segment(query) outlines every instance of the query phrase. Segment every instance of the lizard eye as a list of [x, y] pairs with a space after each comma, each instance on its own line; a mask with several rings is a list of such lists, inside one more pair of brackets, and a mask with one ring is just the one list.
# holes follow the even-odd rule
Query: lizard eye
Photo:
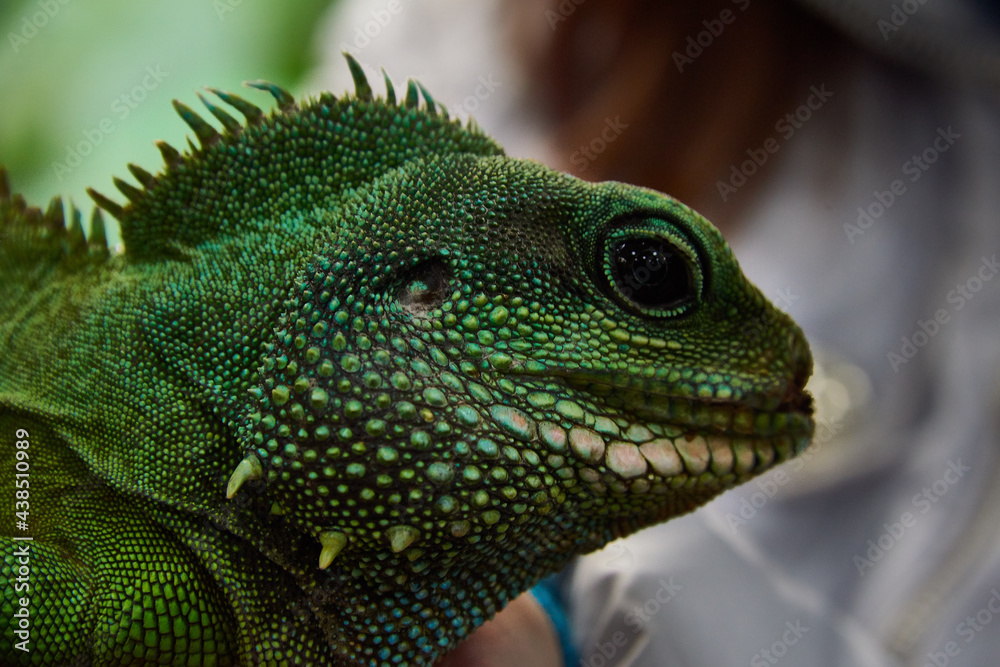
[[700, 290], [701, 274], [694, 249], [683, 239], [676, 235], [660, 232], [645, 225], [640, 229], [630, 226], [616, 230], [607, 236], [604, 246], [604, 276], [614, 297], [632, 310], [643, 316], [662, 318], [679, 316], [687, 312], [696, 301]]

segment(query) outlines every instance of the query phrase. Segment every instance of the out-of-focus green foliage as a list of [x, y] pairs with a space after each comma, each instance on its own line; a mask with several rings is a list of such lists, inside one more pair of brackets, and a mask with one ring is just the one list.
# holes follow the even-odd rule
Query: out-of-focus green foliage
[[[31, 203], [44, 206], [51, 197], [62, 193], [89, 212], [90, 202], [84, 191], [88, 185], [119, 198], [110, 176], [129, 177], [125, 162], [134, 162], [155, 173], [162, 163], [153, 141], [163, 139], [182, 149], [191, 130], [175, 115], [169, 101], [176, 97], [193, 107], [200, 106], [194, 93], [205, 85], [240, 91], [242, 80], [268, 78], [295, 92], [297, 82], [311, 63], [314, 27], [331, 0], [296, 0], [292, 2], [263, 2], [259, 0], [172, 0], [168, 2], [129, 2], [125, 0], [4, 0], [0, 7], [0, 163], [7, 166], [15, 191], [23, 193]], [[248, 91], [247, 96], [265, 105], [269, 96]]]

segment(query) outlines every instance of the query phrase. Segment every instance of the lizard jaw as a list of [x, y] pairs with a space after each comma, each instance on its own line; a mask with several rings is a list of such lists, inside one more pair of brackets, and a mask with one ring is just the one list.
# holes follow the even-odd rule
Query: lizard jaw
[[551, 450], [567, 450], [577, 462], [585, 465], [576, 475], [596, 492], [661, 492], [703, 484], [733, 486], [802, 452], [808, 446], [814, 430], [812, 399], [796, 380], [788, 383], [783, 392], [777, 387], [749, 399], [701, 399], [650, 392], [648, 383], [638, 382], [628, 389], [608, 383], [608, 378], [589, 373], [582, 376], [563, 375], [558, 379], [581, 400], [557, 402], [555, 408], [562, 418], [576, 423], [567, 430], [551, 422], [538, 433]]
[[[539, 436], [551, 450], [568, 453], [582, 466], [575, 474], [596, 492], [666, 493], [672, 490], [706, 484], [732, 486], [800, 453], [809, 443], [813, 429], [812, 420], [800, 411], [762, 414], [748, 424], [737, 418], [736, 425], [759, 426], [745, 429], [721, 428], [710, 423], [699, 426], [682, 422], [661, 420], [662, 414], [651, 415], [652, 419], [637, 419], [626, 429], [619, 428], [608, 418], [587, 419], [583, 414], [580, 422], [567, 430], [553, 423], [543, 423], [539, 429]], [[572, 412], [572, 407], [563, 405], [563, 412]], [[728, 406], [711, 406], [716, 410], [726, 410]]]

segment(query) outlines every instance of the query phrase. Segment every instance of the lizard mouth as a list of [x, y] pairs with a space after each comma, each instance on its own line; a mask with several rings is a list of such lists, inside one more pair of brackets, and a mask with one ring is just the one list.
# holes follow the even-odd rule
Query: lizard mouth
[[560, 378], [566, 386], [598, 399], [607, 409], [599, 411], [617, 416], [601, 416], [570, 401], [555, 406], [562, 417], [576, 423], [567, 430], [557, 426], [539, 432], [550, 446], [562, 444], [583, 467], [577, 474], [596, 491], [666, 492], [670, 490], [705, 485], [732, 486], [802, 452], [809, 444], [814, 429], [812, 398], [797, 382], [790, 382], [785, 389], [730, 398], [697, 398], [669, 395], [643, 382], [623, 386], [599, 377], [568, 374]]

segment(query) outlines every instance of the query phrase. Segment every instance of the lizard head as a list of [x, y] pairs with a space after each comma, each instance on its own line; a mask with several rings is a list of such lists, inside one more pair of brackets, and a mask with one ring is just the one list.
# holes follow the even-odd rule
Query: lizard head
[[[124, 208], [94, 191], [95, 201], [121, 221], [127, 261], [169, 266], [176, 288], [157, 293], [143, 319], [152, 349], [225, 420], [244, 458], [232, 473], [222, 509], [203, 503], [216, 525], [231, 528], [295, 579], [330, 642], [357, 659], [388, 655], [426, 665], [519, 594], [572, 558], [641, 528], [683, 513], [801, 451], [812, 436], [811, 402], [803, 388], [812, 366], [803, 332], [746, 280], [720, 234], [695, 212], [667, 196], [619, 183], [588, 183], [528, 161], [510, 159], [486, 135], [448, 119], [412, 81], [403, 102], [374, 99], [358, 63], [348, 59], [358, 87], [355, 97], [299, 103], [273, 84], [253, 83], [274, 95], [281, 110], [271, 116], [231, 93], [213, 92], [248, 118], [245, 127], [208, 101], [206, 105], [227, 130], [221, 135], [185, 105], [175, 104], [203, 145], [188, 157], [161, 143], [167, 169], [158, 178], [130, 165], [143, 190], [115, 180], [130, 201]], [[231, 289], [218, 287], [223, 266]]]
[[[135, 397], [140, 426], [122, 425], [124, 456], [96, 462], [120, 483], [164, 504], [205, 517], [205, 536], [222, 532], [253, 554], [253, 575], [229, 577], [201, 532], [185, 538], [232, 595], [283, 574], [273, 604], [302, 622], [272, 629], [308, 655], [316, 630], [346, 664], [428, 664], [516, 596], [575, 556], [692, 508], [803, 450], [812, 435], [811, 402], [803, 388], [812, 366], [804, 334], [749, 283], [719, 233], [697, 213], [665, 195], [618, 183], [588, 183], [528, 161], [510, 159], [483, 132], [450, 119], [415, 81], [397, 104], [393, 85], [377, 100], [358, 62], [347, 58], [357, 87], [353, 96], [299, 102], [273, 83], [250, 82], [275, 97], [279, 109], [270, 115], [231, 92], [211, 91], [247, 119], [245, 124], [205, 99], [222, 132], [179, 101], [174, 104], [201, 144], [186, 155], [161, 142], [166, 168], [158, 177], [130, 164], [141, 189], [117, 178], [114, 183], [129, 201], [123, 206], [92, 190], [96, 203], [120, 222], [126, 252], [115, 263], [140, 269], [149, 290], [129, 305], [141, 351], [122, 359], [122, 368], [156, 368], [155, 383]], [[268, 612], [241, 601], [233, 605], [252, 647], [268, 646], [254, 632]], [[62, 257], [64, 240], [51, 234], [44, 252]], [[217, 488], [236, 457], [224, 502]], [[144, 431], [145, 419], [159, 425], [160, 438]]]
[[745, 279], [720, 234], [693, 210], [662, 194], [617, 183], [587, 183], [532, 163], [500, 157], [453, 157], [422, 160], [386, 175], [338, 212], [325, 248], [311, 259], [285, 303], [286, 311], [264, 361], [249, 455], [286, 519], [316, 539], [320, 567], [402, 585], [418, 580], [450, 599], [447, 581], [469, 582], [463, 613], [486, 615], [574, 555], [688, 510], [803, 450], [812, 432], [810, 400], [803, 387], [812, 365], [804, 334]]

